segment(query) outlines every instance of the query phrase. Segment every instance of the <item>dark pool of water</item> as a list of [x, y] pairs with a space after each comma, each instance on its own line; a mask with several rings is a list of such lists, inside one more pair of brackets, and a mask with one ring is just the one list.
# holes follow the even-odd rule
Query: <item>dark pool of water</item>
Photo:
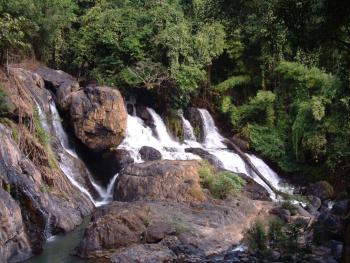
[[86, 218], [82, 224], [78, 228], [71, 232], [63, 236], [55, 236], [52, 241], [48, 241], [45, 246], [43, 253], [23, 262], [24, 263], [96, 263], [91, 261], [81, 259], [70, 255], [73, 249], [77, 247], [83, 236], [84, 230], [90, 219], [91, 218]]

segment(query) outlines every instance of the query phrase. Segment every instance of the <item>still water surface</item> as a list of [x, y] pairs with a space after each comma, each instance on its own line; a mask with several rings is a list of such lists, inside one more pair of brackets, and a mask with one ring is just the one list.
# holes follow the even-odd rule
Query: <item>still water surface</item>
[[85, 228], [90, 220], [90, 218], [86, 218], [82, 224], [78, 228], [71, 232], [63, 236], [55, 236], [52, 241], [48, 241], [45, 246], [43, 253], [28, 260], [22, 263], [96, 263], [91, 261], [81, 259], [70, 255], [74, 248], [77, 247], [83, 236]]

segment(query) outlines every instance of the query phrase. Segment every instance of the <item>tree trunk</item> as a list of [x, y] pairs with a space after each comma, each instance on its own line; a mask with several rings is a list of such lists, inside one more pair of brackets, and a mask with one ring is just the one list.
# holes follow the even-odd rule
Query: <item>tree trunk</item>
[[225, 139], [224, 142], [228, 147], [230, 149], [236, 152], [249, 167], [253, 170], [255, 174], [259, 176], [265, 183], [276, 195], [277, 196], [280, 192], [264, 177], [251, 161], [243, 151], [234, 143], [231, 140]]

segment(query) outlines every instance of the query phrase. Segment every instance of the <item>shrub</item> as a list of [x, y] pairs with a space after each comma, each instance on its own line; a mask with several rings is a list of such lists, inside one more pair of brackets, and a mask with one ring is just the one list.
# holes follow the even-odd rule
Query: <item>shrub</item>
[[239, 175], [232, 173], [228, 171], [224, 171], [217, 174], [214, 168], [207, 161], [203, 161], [199, 170], [199, 175], [201, 179], [201, 183], [203, 187], [207, 188], [214, 197], [220, 199], [224, 199], [236, 194], [239, 190], [240, 191], [245, 184], [245, 181]]
[[255, 250], [264, 251], [267, 249], [267, 245], [268, 241], [266, 232], [265, 228], [261, 222], [262, 221], [256, 221], [254, 225], [249, 229], [247, 233], [248, 235], [248, 244], [251, 249]]

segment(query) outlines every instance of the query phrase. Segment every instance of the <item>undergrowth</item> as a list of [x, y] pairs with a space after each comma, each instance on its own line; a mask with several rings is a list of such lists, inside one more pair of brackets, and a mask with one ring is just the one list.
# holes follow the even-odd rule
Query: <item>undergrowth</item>
[[225, 199], [229, 197], [237, 194], [243, 188], [245, 184], [245, 180], [238, 175], [228, 171], [217, 172], [207, 161], [203, 161], [199, 169], [199, 175], [201, 179], [201, 183], [203, 187], [209, 189], [210, 193], [216, 198], [221, 199]]

